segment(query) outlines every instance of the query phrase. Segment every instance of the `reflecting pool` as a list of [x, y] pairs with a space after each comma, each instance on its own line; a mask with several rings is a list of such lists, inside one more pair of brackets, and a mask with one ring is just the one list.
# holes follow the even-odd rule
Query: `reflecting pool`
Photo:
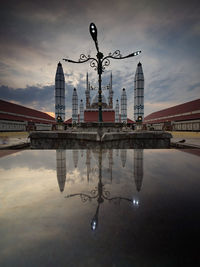
[[0, 156], [0, 266], [96, 266], [186, 266], [200, 266], [199, 246], [194, 241], [199, 241], [200, 227], [200, 158], [195, 150], [182, 151], [171, 149], [154, 150], [128, 149], [61, 150], [43, 150], [5, 151]]

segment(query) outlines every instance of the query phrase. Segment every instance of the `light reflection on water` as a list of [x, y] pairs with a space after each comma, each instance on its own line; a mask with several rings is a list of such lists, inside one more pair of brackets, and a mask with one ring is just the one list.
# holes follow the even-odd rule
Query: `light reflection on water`
[[[200, 170], [199, 157], [175, 150], [144, 150], [140, 149], [122, 150], [102, 150], [40, 150], [27, 150], [0, 158], [0, 232], [1, 236], [0, 247], [0, 266], [134, 266], [155, 266], [156, 263], [160, 266], [178, 266], [181, 262], [190, 264], [199, 257], [193, 244], [193, 240], [199, 232], [199, 221], [198, 216], [200, 203], [199, 188], [199, 174]], [[189, 245], [185, 241], [189, 237]]]

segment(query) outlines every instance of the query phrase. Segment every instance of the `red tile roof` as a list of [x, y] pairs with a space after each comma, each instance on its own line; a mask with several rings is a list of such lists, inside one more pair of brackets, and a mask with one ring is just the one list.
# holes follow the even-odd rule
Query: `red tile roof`
[[[31, 121], [43, 123], [55, 123], [55, 119], [49, 115], [43, 112], [32, 109], [16, 104], [12, 103], [2, 100], [0, 100], [0, 118], [3, 119], [21, 121]], [[29, 117], [24, 117], [27, 116]]]
[[128, 118], [127, 119], [127, 123], [136, 123], [134, 121]]
[[191, 101], [183, 104], [178, 105], [159, 111], [153, 113], [149, 115], [144, 118], [144, 122], [149, 123], [157, 123], [167, 121], [177, 121], [186, 120], [199, 119], [200, 117], [200, 113], [197, 113], [197, 111], [200, 111], [200, 99], [196, 99], [198, 100]]

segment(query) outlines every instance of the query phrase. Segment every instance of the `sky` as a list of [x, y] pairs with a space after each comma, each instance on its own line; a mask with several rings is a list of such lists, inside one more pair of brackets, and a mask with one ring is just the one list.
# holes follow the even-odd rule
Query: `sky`
[[71, 104], [73, 88], [77, 88], [79, 100], [85, 100], [86, 75], [88, 71], [90, 83], [94, 86], [98, 85], [97, 73], [90, 67], [89, 63], [75, 64], [64, 62], [63, 58], [78, 60], [81, 54], [96, 56], [96, 50], [89, 32], [89, 26], [91, 22], [96, 24], [98, 31], [98, 41], [100, 50], [105, 56], [118, 49], [123, 56], [139, 50], [143, 51], [139, 56], [122, 60], [111, 60], [110, 65], [105, 70], [102, 76], [102, 86], [108, 85], [111, 71], [113, 76], [114, 106], [120, 96], [123, 88], [126, 88], [128, 103], [128, 117], [133, 120], [134, 77], [138, 61], [142, 63], [145, 78], [144, 101], [144, 110], [146, 115], [159, 110], [199, 98], [200, 94], [200, 0], [181, 1], [177, 0], [114, 0], [103, 0], [99, 1], [81, 0], [32, 1], [28, 0], [1, 0], [0, 19], [0, 98], [9, 101], [46, 112], [53, 115], [55, 102], [54, 98], [55, 80], [55, 75], [58, 62], [62, 63], [65, 75], [66, 89], [66, 118], [71, 118]]

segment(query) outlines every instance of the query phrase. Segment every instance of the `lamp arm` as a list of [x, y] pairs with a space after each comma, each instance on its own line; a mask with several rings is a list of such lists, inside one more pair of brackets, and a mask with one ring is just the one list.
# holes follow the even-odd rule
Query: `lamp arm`
[[63, 58], [64, 61], [71, 63], [79, 63], [77, 64], [82, 63], [84, 63], [90, 60], [95, 61], [96, 61], [97, 65], [98, 63], [98, 62], [95, 58], [88, 56], [83, 55], [85, 54], [81, 54], [79, 60], [77, 61], [72, 60]]

